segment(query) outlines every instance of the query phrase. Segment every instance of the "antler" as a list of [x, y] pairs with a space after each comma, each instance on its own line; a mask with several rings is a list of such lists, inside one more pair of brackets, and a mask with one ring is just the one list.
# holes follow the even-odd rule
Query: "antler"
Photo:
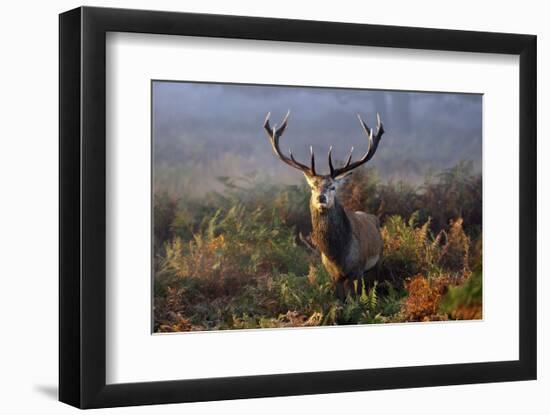
[[279, 140], [288, 125], [288, 119], [291, 111], [288, 111], [280, 126], [275, 125], [271, 128], [269, 121], [270, 113], [267, 114], [264, 124], [264, 127], [268, 135], [270, 142], [275, 153], [283, 162], [303, 172], [309, 176], [316, 176], [315, 167], [315, 159], [312, 146], [310, 146], [311, 160], [311, 168], [295, 160], [291, 150], [289, 148], [289, 154], [290, 158], [284, 155], [280, 149]]
[[374, 156], [381, 138], [384, 132], [384, 127], [377, 112], [377, 132], [373, 139], [373, 132], [362, 119], [359, 114], [357, 116], [364, 130], [368, 137], [369, 143], [368, 150], [362, 158], [352, 163], [353, 146], [346, 162], [342, 168], [334, 168], [331, 155], [332, 151], [332, 147], [330, 147], [328, 154], [328, 160], [330, 171], [330, 176], [333, 178], [340, 176], [356, 168], [370, 160]]

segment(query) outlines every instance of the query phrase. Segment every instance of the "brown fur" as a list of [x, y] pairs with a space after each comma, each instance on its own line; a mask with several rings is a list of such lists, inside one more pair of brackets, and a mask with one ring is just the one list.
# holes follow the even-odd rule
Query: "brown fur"
[[[361, 211], [357, 211], [352, 213], [348, 213], [354, 238], [357, 240], [360, 246], [361, 257], [367, 260], [377, 256], [381, 257], [383, 244], [380, 232], [380, 224], [378, 219], [375, 215], [366, 213]], [[367, 270], [374, 267], [364, 268]]]
[[[346, 211], [335, 198], [333, 207], [321, 211], [312, 206], [310, 207], [312, 220], [313, 240], [321, 252], [322, 262], [325, 268], [335, 283], [338, 298], [344, 300], [347, 295], [360, 295], [363, 283], [367, 284], [366, 272], [375, 268], [379, 263], [382, 257], [383, 244], [380, 232], [380, 226], [378, 218], [374, 215], [363, 212], [354, 212]], [[356, 291], [354, 281], [358, 281]]]

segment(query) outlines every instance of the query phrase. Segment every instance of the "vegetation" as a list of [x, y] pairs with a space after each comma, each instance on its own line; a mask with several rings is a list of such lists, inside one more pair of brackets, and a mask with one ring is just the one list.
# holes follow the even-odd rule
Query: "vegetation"
[[320, 262], [319, 254], [307, 243], [310, 230], [309, 191], [305, 186], [258, 183], [249, 177], [236, 180], [219, 178], [226, 191], [208, 194], [199, 200], [178, 200], [166, 193], [154, 194], [154, 327], [156, 332], [333, 325], [482, 318], [481, 213], [481, 176], [472, 174], [471, 164], [463, 162], [451, 169], [428, 176], [422, 185], [399, 182], [380, 183], [374, 170], [356, 171], [338, 196], [347, 208], [377, 213], [381, 219], [384, 253], [376, 283], [364, 288], [361, 296], [340, 302], [335, 299], [332, 282]]

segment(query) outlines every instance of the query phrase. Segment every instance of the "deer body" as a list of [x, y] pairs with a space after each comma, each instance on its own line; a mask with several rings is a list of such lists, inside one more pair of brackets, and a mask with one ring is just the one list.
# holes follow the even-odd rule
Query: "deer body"
[[354, 212], [345, 211], [338, 203], [334, 208], [322, 213], [312, 210], [311, 214], [314, 242], [321, 252], [322, 262], [334, 281], [346, 280], [346, 278], [357, 279], [363, 276], [365, 272], [374, 268], [378, 263], [382, 254], [382, 241], [377, 217], [360, 211]]
[[369, 138], [369, 148], [366, 154], [358, 161], [351, 163], [351, 152], [344, 167], [337, 169], [333, 167], [330, 149], [328, 156], [330, 175], [318, 175], [315, 170], [315, 157], [311, 148], [311, 168], [296, 161], [290, 151], [289, 158], [283, 155], [279, 147], [279, 138], [287, 127], [288, 114], [279, 128], [269, 126], [269, 113], [264, 124], [274, 150], [281, 160], [303, 172], [311, 190], [310, 208], [312, 227], [312, 240], [321, 253], [322, 263], [334, 282], [337, 296], [343, 302], [347, 295], [361, 295], [363, 283], [367, 283], [367, 272], [378, 265], [382, 256], [383, 245], [378, 218], [376, 216], [359, 211], [347, 211], [337, 200], [336, 191], [353, 169], [365, 163], [373, 156], [384, 130], [378, 116], [378, 132], [373, 140], [373, 133], [359, 117], [361, 123]]
[[[344, 209], [336, 198], [330, 207], [320, 209], [314, 198], [316, 195], [312, 191], [312, 199], [310, 203], [310, 208], [312, 228], [312, 238], [315, 245], [321, 252], [322, 263], [336, 285], [337, 296], [342, 300], [349, 294], [361, 295], [363, 284], [367, 284], [367, 271], [375, 269], [382, 256], [383, 243], [381, 238], [378, 218], [374, 215], [359, 211], [349, 211]], [[357, 287], [355, 287], [354, 281], [357, 281]]]

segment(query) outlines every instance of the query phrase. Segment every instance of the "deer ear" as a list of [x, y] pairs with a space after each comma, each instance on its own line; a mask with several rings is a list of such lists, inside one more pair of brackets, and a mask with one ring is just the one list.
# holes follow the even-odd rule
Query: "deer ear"
[[305, 173], [303, 173], [309, 186], [312, 187], [314, 186], [314, 183], [313, 178], [304, 172]]
[[347, 180], [352, 174], [353, 172], [351, 171], [349, 171], [345, 173], [336, 177], [334, 180], [339, 184], [344, 184]]

